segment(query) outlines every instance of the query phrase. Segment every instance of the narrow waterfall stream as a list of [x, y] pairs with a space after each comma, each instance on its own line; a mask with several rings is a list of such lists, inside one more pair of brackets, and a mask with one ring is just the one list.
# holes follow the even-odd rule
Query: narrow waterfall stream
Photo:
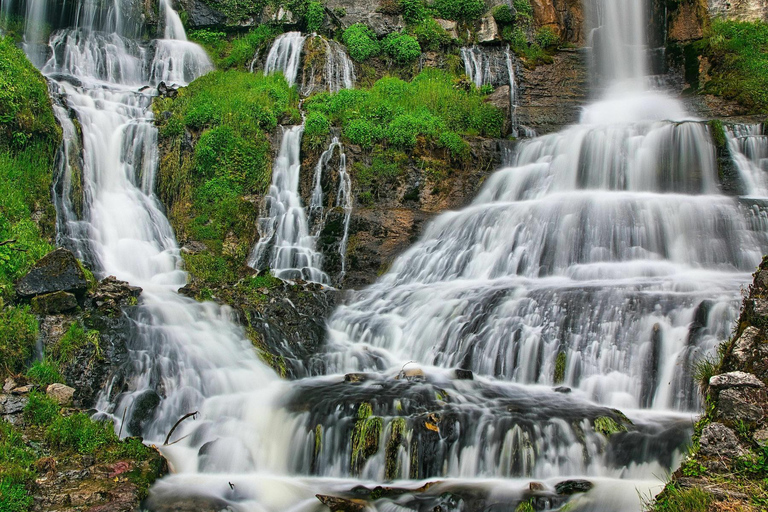
[[764, 126], [760, 124], [738, 124], [726, 129], [726, 136], [728, 140], [728, 147], [745, 188], [746, 194], [753, 197], [768, 197], [768, 136], [764, 132]]
[[[159, 83], [184, 85], [212, 68], [204, 50], [186, 40], [182, 23], [167, 0], [163, 0], [164, 38], [146, 42], [139, 27], [121, 16], [136, 8], [136, 0], [115, 0], [106, 4], [77, 0], [73, 16], [60, 16], [39, 0], [26, 0], [29, 27], [39, 27], [55, 18], [72, 21], [52, 31], [46, 50], [33, 28], [24, 39], [29, 56], [50, 79], [65, 142], [55, 189], [59, 237], [102, 276], [114, 275], [144, 289], [134, 314], [128, 363], [101, 393], [96, 417], [114, 420], [117, 429], [159, 445], [178, 418], [197, 410], [196, 420], [183, 422], [173, 436], [180, 441], [163, 449], [173, 473], [156, 483], [146, 504], [149, 510], [189, 498], [202, 508], [262, 512], [325, 511], [315, 494], [363, 496], [380, 512], [512, 510], [529, 499], [538, 510], [640, 512], [640, 498], [660, 490], [665, 474], [679, 462], [700, 404], [691, 373], [692, 364], [728, 335], [737, 315], [743, 286], [768, 248], [768, 216], [719, 192], [715, 151], [707, 125], [689, 117], [677, 100], [646, 89], [645, 4], [642, 0], [592, 0], [597, 21], [591, 37], [602, 98], [585, 109], [580, 124], [520, 144], [512, 164], [489, 177], [472, 205], [434, 218], [421, 237], [373, 286], [353, 294], [329, 319], [327, 347], [315, 359], [326, 375], [290, 382], [280, 380], [259, 358], [229, 308], [187, 299], [176, 292], [186, 283], [175, 235], [153, 191], [159, 153], [150, 102]], [[321, 176], [338, 150], [338, 188], [332, 202], [344, 210], [343, 257], [352, 209], [351, 182], [342, 145], [335, 139], [315, 169], [315, 190], [307, 213], [298, 196], [302, 126], [285, 128], [258, 241], [248, 263], [284, 278], [330, 283], [321, 268], [313, 227], [324, 206]], [[264, 72], [280, 71], [295, 85], [305, 36], [291, 32], [277, 38]], [[754, 128], [729, 134], [742, 175], [763, 168], [764, 145]], [[589, 480], [595, 488], [572, 497], [554, 490], [563, 480]], [[82, 178], [82, 202], [72, 198]], [[749, 194], [766, 195], [758, 183]], [[1, 0], [3, 13], [16, 0]]]

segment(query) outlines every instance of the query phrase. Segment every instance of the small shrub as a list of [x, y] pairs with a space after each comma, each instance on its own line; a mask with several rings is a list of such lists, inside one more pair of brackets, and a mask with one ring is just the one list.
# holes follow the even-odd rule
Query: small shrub
[[306, 144], [312, 149], [318, 149], [322, 147], [330, 133], [330, 123], [327, 117], [323, 114], [319, 112], [313, 112], [308, 114], [305, 120], [305, 125], [303, 137]]
[[384, 40], [382, 46], [385, 52], [394, 59], [401, 63], [407, 63], [417, 60], [421, 54], [421, 48], [418, 41], [413, 37], [406, 34], [398, 33], [391, 33]]
[[536, 34], [535, 39], [536, 43], [542, 48], [548, 48], [553, 47], [559, 45], [560, 41], [559, 37], [550, 26], [544, 26], [539, 29]]
[[33, 425], [42, 426], [50, 424], [59, 414], [59, 405], [54, 399], [40, 392], [34, 391], [29, 394], [29, 399], [24, 409], [24, 419]]
[[428, 18], [413, 27], [413, 33], [422, 49], [429, 51], [438, 51], [442, 46], [450, 44], [451, 38], [447, 31], [438, 23], [432, 18]]
[[48, 359], [42, 359], [34, 362], [30, 368], [27, 371], [26, 376], [36, 384], [44, 388], [49, 385], [55, 383], [62, 383], [64, 380], [56, 363]]
[[208, 46], [215, 45], [226, 40], [226, 33], [218, 31], [214, 31], [209, 29], [200, 29], [189, 32], [189, 38], [203, 45]]
[[513, 7], [516, 13], [515, 16], [515, 20], [516, 24], [524, 26], [528, 26], [532, 22], [533, 18], [533, 9], [530, 0], [513, 0]]
[[476, 20], [480, 18], [485, 10], [485, 6], [483, 0], [435, 0], [433, 6], [442, 18], [459, 21], [468, 22]]
[[319, 31], [325, 18], [325, 7], [320, 1], [312, 1], [308, 3], [304, 17], [305, 24], [307, 33], [311, 33]]
[[357, 119], [349, 122], [344, 130], [344, 134], [352, 144], [358, 145], [365, 149], [370, 149], [374, 143], [379, 141], [381, 138], [381, 131], [375, 124], [370, 121], [363, 119]]
[[509, 5], [503, 4], [495, 7], [492, 13], [494, 18], [497, 23], [502, 24], [511, 24], [515, 18], [513, 13]]
[[402, 149], [409, 149], [415, 146], [417, 142], [418, 126], [417, 122], [413, 115], [407, 114], [403, 114], [395, 118], [389, 125], [386, 131], [386, 137], [392, 146]]
[[426, 10], [422, 1], [423, 0], [399, 0], [400, 9], [404, 19], [408, 23], [417, 23], [423, 20], [426, 16]]
[[380, 50], [380, 45], [375, 34], [370, 28], [363, 24], [358, 23], [352, 25], [344, 31], [342, 38], [348, 49], [350, 57], [358, 62], [362, 62], [379, 54]]

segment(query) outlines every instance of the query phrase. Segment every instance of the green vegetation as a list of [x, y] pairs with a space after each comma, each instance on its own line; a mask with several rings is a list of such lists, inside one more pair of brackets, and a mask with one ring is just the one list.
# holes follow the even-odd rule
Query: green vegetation
[[[446, 72], [435, 69], [426, 69], [409, 83], [396, 78], [386, 77], [378, 80], [370, 90], [343, 90], [336, 94], [319, 94], [307, 101], [305, 105], [308, 112], [321, 112], [335, 125], [342, 127], [344, 135], [350, 142], [369, 149], [379, 144], [384, 144], [401, 149], [412, 149], [420, 139], [437, 144], [442, 133], [450, 131], [463, 136], [473, 136], [500, 137], [503, 129], [504, 114], [497, 108], [484, 102], [484, 96], [476, 90], [463, 91], [454, 87], [453, 77]], [[448, 137], [444, 138], [442, 144], [452, 146], [459, 154], [465, 150]]]
[[43, 388], [44, 388], [51, 384], [64, 382], [64, 379], [57, 364], [49, 359], [42, 359], [34, 362], [26, 372], [26, 376], [34, 383]]
[[305, 117], [305, 127], [303, 137], [303, 143], [313, 150], [317, 150], [324, 146], [327, 139], [330, 133], [330, 122], [326, 116], [319, 112], [313, 112]]
[[485, 11], [485, 3], [481, 0], [435, 0], [433, 6], [439, 16], [446, 19], [467, 22], [473, 21], [479, 19]]
[[428, 51], [437, 51], [443, 46], [448, 46], [451, 42], [451, 38], [445, 29], [432, 18], [427, 18], [417, 24], [411, 26], [410, 31], [417, 40], [422, 49]]
[[768, 24], [761, 22], [743, 22], [714, 19], [707, 34], [708, 38], [698, 45], [703, 46], [703, 52], [711, 64], [710, 79], [704, 86], [704, 92], [712, 93], [738, 102], [756, 113], [768, 113]]
[[418, 41], [414, 37], [401, 33], [391, 33], [383, 40], [382, 47], [384, 52], [390, 56], [396, 61], [402, 64], [412, 62], [418, 59], [421, 54], [421, 48]]
[[515, 508], [515, 512], [535, 512], [536, 510], [533, 506], [530, 500], [522, 502]]
[[351, 470], [353, 474], [358, 474], [362, 469], [367, 459], [378, 451], [379, 447], [379, 440], [383, 425], [383, 419], [372, 415], [372, 409], [369, 403], [364, 402], [359, 406], [357, 418], [353, 429], [351, 441], [352, 446], [351, 465]]
[[509, 5], [503, 4], [495, 7], [492, 13], [495, 21], [499, 24], [512, 24], [515, 20], [515, 16], [512, 10]]
[[29, 306], [5, 306], [0, 311], [0, 371], [7, 373], [17, 373], [21, 372], [32, 355], [38, 331], [38, 324], [36, 319], [30, 311]]
[[561, 351], [557, 355], [555, 363], [555, 367], [554, 371], [553, 380], [555, 384], [559, 384], [563, 382], [565, 378], [567, 358], [566, 352]]
[[[269, 186], [271, 171], [271, 149], [267, 134], [276, 129], [279, 121], [297, 122], [300, 118], [297, 108], [298, 96], [280, 74], [266, 76], [231, 70], [211, 72], [180, 90], [177, 98], [156, 99], [154, 107], [159, 123], [160, 142], [165, 155], [160, 165], [158, 191], [165, 204], [170, 205], [170, 215], [180, 239], [194, 239], [204, 243], [209, 251], [184, 255], [187, 269], [205, 283], [219, 285], [235, 282], [252, 243], [258, 211], [247, 198], [264, 194]], [[193, 152], [183, 150], [187, 131], [196, 141]]]
[[358, 23], [352, 25], [345, 30], [342, 36], [343, 41], [347, 48], [350, 57], [356, 61], [362, 62], [379, 54], [381, 49], [380, 44], [375, 34], [370, 28], [363, 24]]
[[32, 504], [33, 500], [29, 487], [35, 476], [34, 465], [37, 459], [34, 452], [24, 441], [19, 431], [4, 420], [0, 420], [0, 499], [0, 512], [22, 512], [28, 510]]
[[204, 47], [218, 70], [234, 69], [247, 70], [257, 50], [265, 48], [281, 32], [281, 28], [270, 25], [259, 25], [252, 30], [244, 34], [234, 35], [208, 29], [200, 29], [189, 32], [189, 38]]
[[316, 32], [320, 29], [325, 17], [325, 7], [320, 1], [312, 1], [308, 3], [304, 17], [306, 32], [311, 33]]
[[602, 434], [607, 437], [613, 434], [627, 431], [627, 428], [623, 425], [616, 422], [613, 418], [607, 416], [603, 416], [595, 419], [593, 423], [593, 427], [595, 432]]
[[665, 488], [663, 492], [653, 505], [653, 510], [657, 512], [708, 512], [711, 500], [711, 496], [701, 489], [694, 487], [686, 489], [682, 489], [674, 484], [668, 484]]

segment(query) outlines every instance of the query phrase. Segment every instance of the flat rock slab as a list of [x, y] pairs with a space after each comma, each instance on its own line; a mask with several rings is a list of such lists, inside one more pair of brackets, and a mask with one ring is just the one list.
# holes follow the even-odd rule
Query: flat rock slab
[[43, 315], [52, 314], [58, 314], [78, 308], [77, 298], [74, 294], [64, 291], [58, 291], [33, 297], [31, 301], [33, 310], [38, 313]]
[[25, 299], [60, 291], [68, 292], [78, 296], [84, 295], [87, 289], [87, 280], [84, 272], [75, 256], [68, 250], [60, 248], [46, 255], [34, 265], [30, 272], [16, 283], [16, 292], [20, 298]]
[[709, 386], [714, 389], [726, 389], [740, 387], [765, 388], [765, 384], [753, 374], [739, 371], [712, 376], [709, 381]]

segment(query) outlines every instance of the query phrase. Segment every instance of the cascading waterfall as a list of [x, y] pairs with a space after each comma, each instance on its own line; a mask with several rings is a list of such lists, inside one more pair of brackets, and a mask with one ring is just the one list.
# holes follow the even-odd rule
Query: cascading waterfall
[[768, 135], [764, 135], [764, 128], [762, 124], [747, 125], [743, 124], [737, 124], [726, 128], [726, 135], [728, 142], [728, 147], [741, 179], [745, 186], [747, 195], [754, 197], [768, 197]]
[[315, 237], [310, 233], [307, 215], [299, 194], [299, 184], [301, 164], [300, 156], [301, 142], [304, 126], [298, 125], [285, 130], [278, 155], [273, 164], [272, 181], [266, 200], [267, 216], [259, 219], [259, 240], [254, 247], [248, 261], [249, 266], [259, 269], [270, 269], [275, 276], [287, 280], [301, 279], [307, 281], [321, 283], [328, 283], [328, 276], [321, 271], [322, 255], [315, 250]]
[[290, 86], [295, 85], [299, 72], [299, 68], [301, 61], [301, 56], [306, 38], [299, 32], [288, 32], [277, 37], [272, 46], [267, 56], [264, 68], [264, 73], [268, 75], [278, 71], [282, 72]]

